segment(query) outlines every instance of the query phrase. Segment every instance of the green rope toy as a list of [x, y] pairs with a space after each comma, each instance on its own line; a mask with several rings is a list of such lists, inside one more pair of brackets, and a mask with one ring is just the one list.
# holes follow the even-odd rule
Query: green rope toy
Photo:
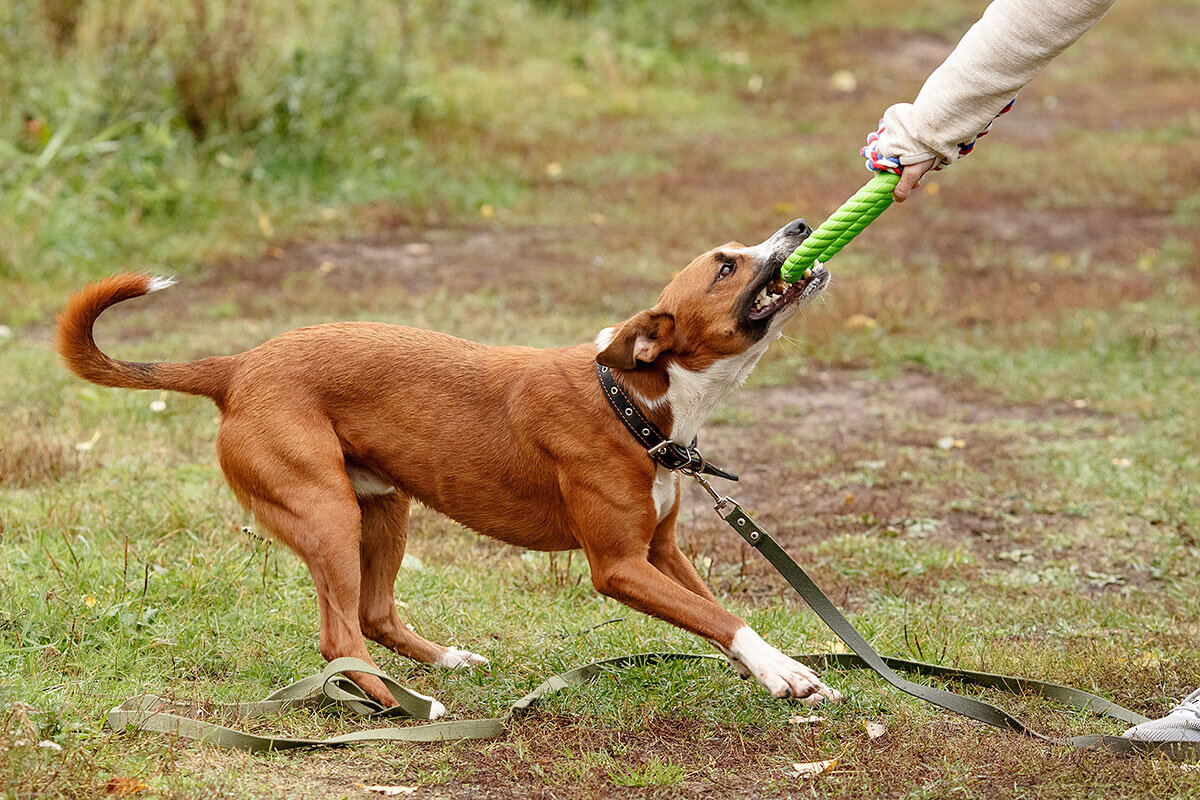
[[876, 175], [803, 241], [785, 261], [781, 268], [782, 278], [791, 284], [802, 279], [815, 262], [824, 263], [839, 251], [882, 213], [893, 201], [892, 192], [899, 179], [899, 175], [889, 172], [881, 172]]

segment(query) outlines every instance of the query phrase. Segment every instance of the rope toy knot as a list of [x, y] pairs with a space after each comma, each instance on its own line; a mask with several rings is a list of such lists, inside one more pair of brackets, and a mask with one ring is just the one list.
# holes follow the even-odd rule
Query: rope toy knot
[[[867, 169], [876, 172], [890, 172], [897, 175], [902, 174], [904, 166], [900, 161], [899, 157], [883, 155], [879, 149], [879, 142], [886, 129], [885, 121], [881, 117], [877, 130], [867, 134], [866, 145], [859, 152], [865, 158]], [[987, 135], [996, 119], [1010, 111], [1016, 102], [1015, 96], [987, 124], [981, 131], [968, 141], [958, 143], [958, 156], [963, 157], [972, 152], [979, 138]], [[946, 164], [938, 162], [932, 169], [941, 170]]]

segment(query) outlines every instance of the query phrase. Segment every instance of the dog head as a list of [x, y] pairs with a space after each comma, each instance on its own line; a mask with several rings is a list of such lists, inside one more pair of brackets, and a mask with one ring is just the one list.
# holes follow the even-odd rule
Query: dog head
[[830, 274], [822, 267], [814, 267], [809, 278], [787, 285], [780, 277], [781, 264], [812, 231], [804, 220], [797, 219], [782, 228], [767, 240], [751, 247], [733, 241], [697, 257], [666, 286], [654, 307], [641, 311], [619, 325], [601, 331], [596, 340], [598, 362], [613, 369], [665, 371], [674, 366], [698, 374], [716, 363], [741, 356], [753, 356], [748, 366], [752, 368], [770, 341], [778, 337], [785, 322], [827, 287]]

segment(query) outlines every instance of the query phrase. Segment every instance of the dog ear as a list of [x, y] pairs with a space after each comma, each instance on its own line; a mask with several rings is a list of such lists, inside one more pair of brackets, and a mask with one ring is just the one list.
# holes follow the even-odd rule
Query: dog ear
[[641, 363], [652, 363], [663, 353], [672, 348], [675, 325], [673, 315], [645, 309], [615, 328], [606, 328], [596, 337], [597, 360], [600, 364], [616, 369], [634, 369]]

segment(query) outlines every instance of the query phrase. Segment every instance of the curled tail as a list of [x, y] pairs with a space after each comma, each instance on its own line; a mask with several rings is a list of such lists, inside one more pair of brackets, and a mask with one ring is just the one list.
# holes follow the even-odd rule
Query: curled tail
[[116, 360], [103, 353], [94, 342], [92, 331], [95, 321], [105, 309], [121, 301], [144, 295], [173, 285], [174, 281], [140, 274], [125, 274], [110, 277], [90, 285], [70, 298], [65, 309], [58, 317], [56, 348], [70, 370], [83, 379], [106, 386], [139, 389], [163, 389], [207, 396], [223, 407], [234, 364], [233, 357], [218, 357], [183, 363], [141, 363]]

